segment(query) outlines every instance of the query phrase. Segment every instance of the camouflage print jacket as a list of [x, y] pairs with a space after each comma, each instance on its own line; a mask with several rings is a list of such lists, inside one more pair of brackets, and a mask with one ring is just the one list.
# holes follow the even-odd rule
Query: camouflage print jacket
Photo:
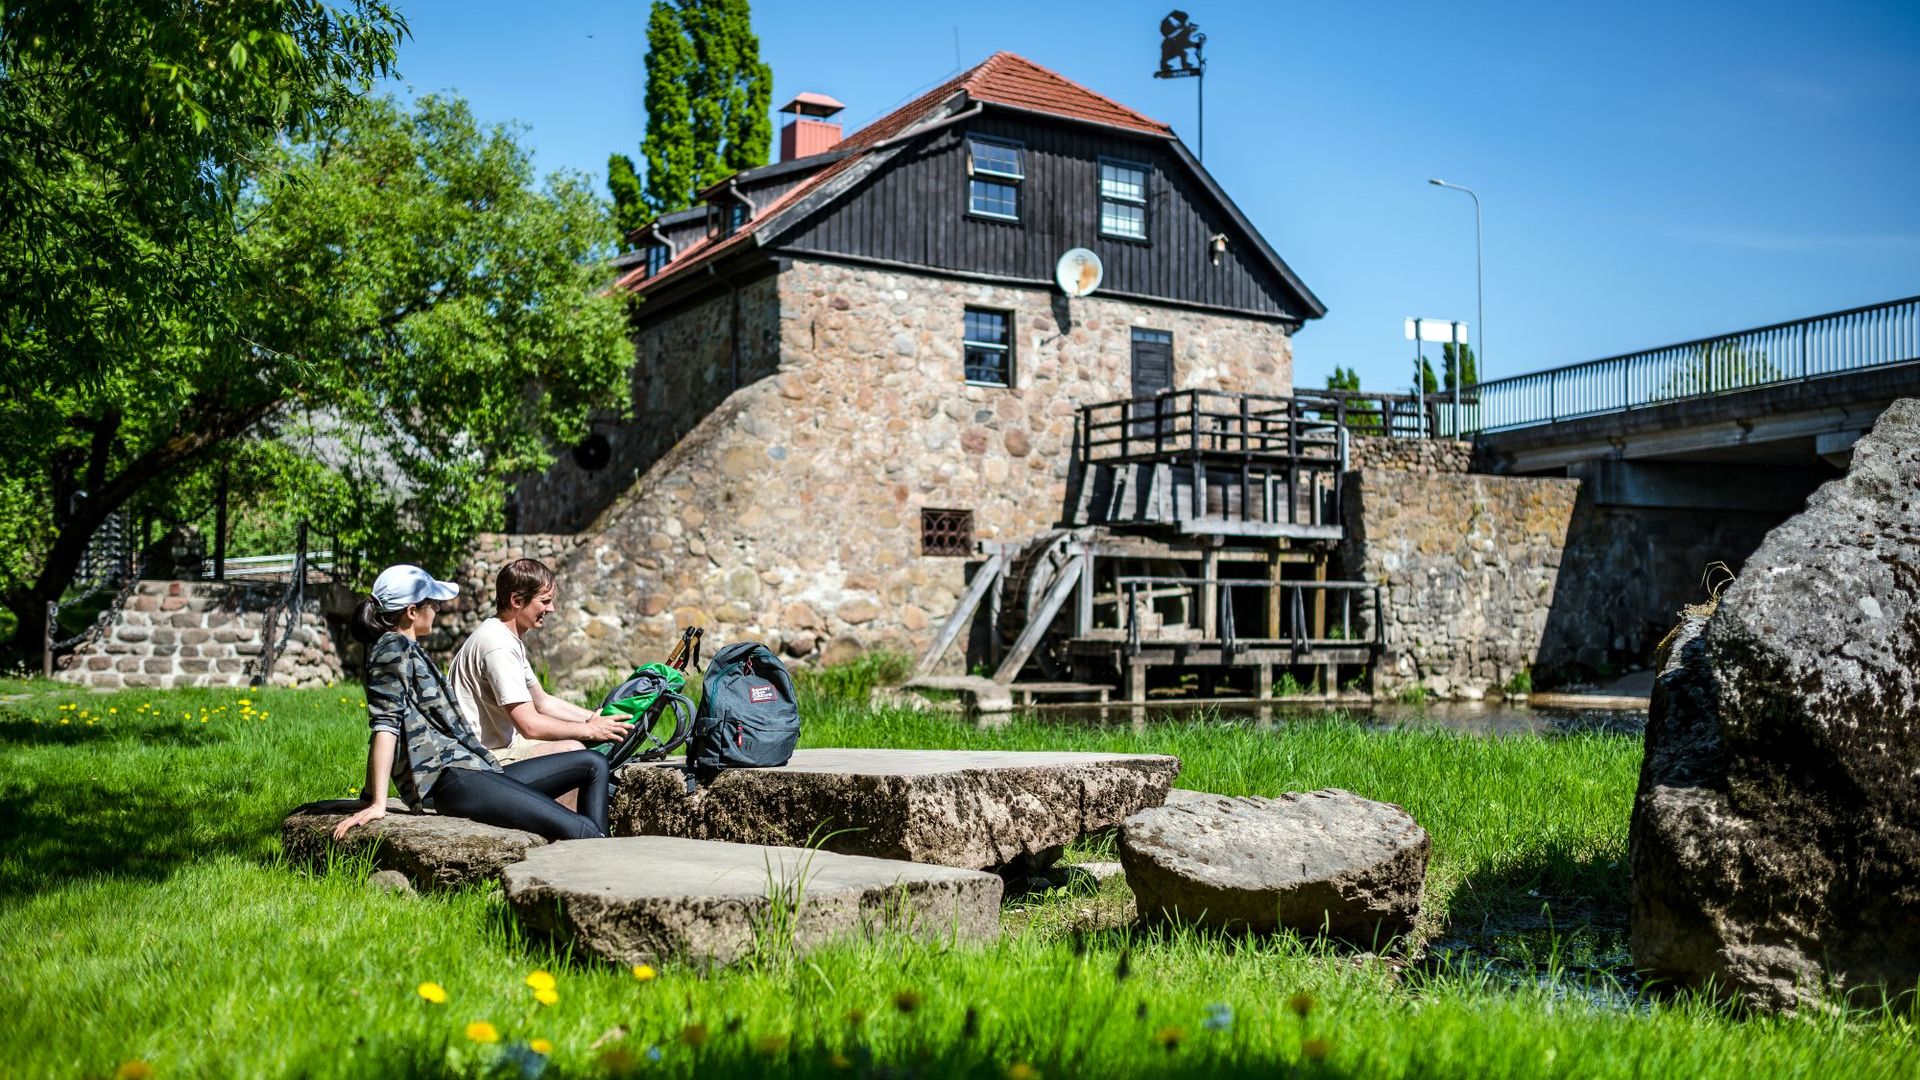
[[426, 650], [417, 642], [397, 632], [386, 632], [371, 646], [367, 654], [365, 687], [371, 729], [376, 733], [386, 731], [397, 737], [392, 775], [404, 801], [411, 809], [419, 810], [443, 771], [451, 766], [499, 772], [499, 766], [467, 728], [446, 681]]

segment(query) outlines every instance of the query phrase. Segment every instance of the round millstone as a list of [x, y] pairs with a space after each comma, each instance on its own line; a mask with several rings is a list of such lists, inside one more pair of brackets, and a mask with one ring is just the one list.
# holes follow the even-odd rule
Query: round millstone
[[1186, 794], [1126, 819], [1120, 832], [1120, 858], [1142, 915], [1222, 928], [1264, 932], [1284, 927], [1307, 933], [1324, 932], [1370, 946], [1410, 932], [1419, 913], [1430, 844], [1428, 834], [1400, 806], [1367, 800], [1338, 788], [1269, 798]]

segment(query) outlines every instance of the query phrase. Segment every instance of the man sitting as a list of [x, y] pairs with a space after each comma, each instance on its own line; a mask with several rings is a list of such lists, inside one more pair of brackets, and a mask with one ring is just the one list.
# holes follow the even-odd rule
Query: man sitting
[[[457, 651], [450, 672], [460, 712], [480, 741], [500, 764], [584, 748], [584, 743], [618, 741], [627, 733], [627, 725], [544, 692], [529, 663], [523, 638], [526, 633], [541, 626], [555, 606], [556, 584], [552, 571], [538, 560], [520, 559], [503, 566], [496, 579], [496, 615], [484, 621]], [[575, 807], [577, 792], [568, 792], [556, 800], [570, 809]]]

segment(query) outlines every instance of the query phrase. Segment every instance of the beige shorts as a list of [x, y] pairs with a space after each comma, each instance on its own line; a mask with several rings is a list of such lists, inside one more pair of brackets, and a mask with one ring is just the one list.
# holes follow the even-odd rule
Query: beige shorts
[[522, 738], [517, 739], [507, 747], [488, 751], [500, 765], [505, 765], [535, 756], [546, 744], [540, 741]]

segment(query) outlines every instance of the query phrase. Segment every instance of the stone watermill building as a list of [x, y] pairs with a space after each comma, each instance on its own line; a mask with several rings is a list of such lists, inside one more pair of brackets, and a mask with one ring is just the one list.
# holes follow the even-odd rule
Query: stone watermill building
[[[568, 600], [565, 624], [545, 631], [544, 659], [564, 682], [580, 686], [661, 651], [681, 626], [699, 622], [723, 639], [757, 637], [799, 659], [833, 659], [876, 647], [922, 654], [963, 601], [979, 601], [936, 666], [1003, 668], [1030, 621], [1048, 622], [1052, 635], [1026, 648], [1029, 681], [1116, 681], [1145, 652], [1164, 665], [1203, 659], [1271, 666], [1283, 626], [1304, 600], [1322, 636], [1359, 598], [1257, 587], [1221, 589], [1203, 581], [1321, 579], [1336, 540], [1337, 433], [1331, 423], [1305, 423], [1292, 395], [1291, 334], [1326, 309], [1166, 126], [1025, 59], [1003, 51], [843, 139], [832, 98], [805, 94], [788, 105], [781, 162], [739, 173], [701, 192], [702, 204], [641, 228], [618, 285], [638, 295], [632, 417], [602, 422], [588, 442], [516, 493], [517, 540], [555, 553]], [[1069, 296], [1054, 279], [1063, 253], [1092, 250], [1104, 272], [1092, 295]]]

